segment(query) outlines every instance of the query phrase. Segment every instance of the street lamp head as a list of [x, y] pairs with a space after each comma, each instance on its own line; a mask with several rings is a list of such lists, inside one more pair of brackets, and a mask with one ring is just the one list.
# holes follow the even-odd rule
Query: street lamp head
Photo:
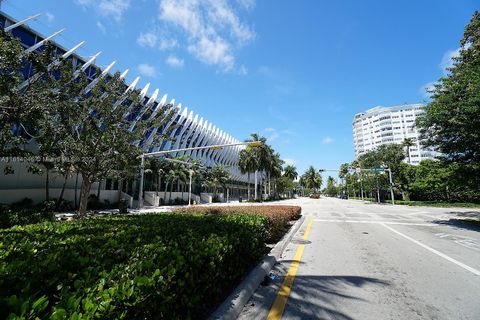
[[258, 147], [262, 147], [263, 145], [264, 144], [260, 141], [253, 141], [255, 142], [251, 142], [247, 143], [248, 148], [249, 147], [254, 147], [252, 148]]

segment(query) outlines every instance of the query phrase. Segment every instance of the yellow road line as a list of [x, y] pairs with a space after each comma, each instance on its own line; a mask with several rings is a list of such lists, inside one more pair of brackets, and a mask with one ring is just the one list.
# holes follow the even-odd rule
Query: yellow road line
[[[267, 320], [280, 320], [284, 311], [295, 277], [304, 251], [305, 245], [301, 243], [297, 248], [293, 261], [287, 273], [280, 289], [273, 304], [267, 317]], [[309, 236], [311, 227], [313, 222], [313, 218], [309, 218], [303, 238], [303, 240], [307, 240]]]

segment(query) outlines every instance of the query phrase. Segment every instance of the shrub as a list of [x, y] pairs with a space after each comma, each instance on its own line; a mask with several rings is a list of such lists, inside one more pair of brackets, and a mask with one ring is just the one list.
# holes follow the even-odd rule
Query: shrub
[[33, 200], [30, 198], [29, 198], [26, 197], [21, 200], [13, 203], [10, 206], [11, 209], [16, 210], [30, 209], [33, 208]]
[[188, 204], [188, 201], [184, 200], [180, 198], [175, 198], [173, 202], [173, 205], [183, 205]]
[[[47, 221], [53, 221], [55, 217], [53, 210], [56, 204], [52, 201], [46, 201], [33, 208], [29, 209], [24, 207], [21, 210], [22, 205], [17, 204], [9, 206], [0, 206], [0, 228], [2, 229], [11, 227], [17, 225], [24, 225], [37, 223]], [[25, 204], [27, 202], [22, 200], [21, 203]], [[28, 201], [29, 205], [31, 205], [31, 201]]]
[[134, 216], [91, 218], [68, 222], [46, 223], [8, 229], [0, 232], [0, 318], [59, 319], [173, 319], [205, 318], [241, 279], [245, 272], [264, 255], [268, 220], [264, 217], [256, 215], [241, 215], [151, 214]]
[[299, 219], [301, 215], [301, 207], [297, 206], [279, 205], [268, 205], [256, 206], [206, 206], [182, 208], [175, 209], [174, 212], [193, 212], [207, 214], [236, 214], [234, 213], [243, 214], [260, 215], [267, 218], [269, 222], [269, 236], [267, 240], [270, 244], [276, 242], [286, 231], [289, 225], [289, 221]]

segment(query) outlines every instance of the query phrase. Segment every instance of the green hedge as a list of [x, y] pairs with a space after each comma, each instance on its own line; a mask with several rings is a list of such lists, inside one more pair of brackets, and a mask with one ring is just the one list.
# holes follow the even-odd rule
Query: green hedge
[[45, 223], [0, 230], [0, 318], [55, 319], [174, 319], [205, 318], [241, 279], [244, 275], [266, 252], [265, 240], [268, 234], [268, 218], [256, 215], [149, 214], [145, 215], [109, 218], [93, 218], [70, 222]]
[[[395, 200], [395, 204], [401, 205], [416, 206], [423, 206], [444, 207], [451, 207], [456, 208], [454, 207], [473, 208], [480, 208], [480, 204], [472, 203], [451, 202], [433, 201], [413, 201]], [[390, 200], [386, 200], [385, 202], [390, 204], [393, 202]]]
[[31, 200], [27, 198], [17, 203], [8, 206], [0, 204], [0, 229], [9, 228], [18, 225], [22, 225], [33, 224], [46, 221], [54, 221], [55, 217], [53, 210], [55, 205], [55, 203], [51, 201], [47, 201], [35, 206], [30, 204]]
[[236, 206], [196, 206], [180, 208], [175, 209], [173, 212], [186, 213], [191, 213], [193, 212], [207, 214], [236, 214], [241, 213], [259, 215], [266, 217], [269, 222], [269, 229], [267, 241], [269, 243], [276, 243], [283, 236], [290, 226], [288, 222], [299, 219], [301, 216], [301, 206], [283, 205], [263, 205], [259, 206], [255, 205], [248, 206], [240, 205]]

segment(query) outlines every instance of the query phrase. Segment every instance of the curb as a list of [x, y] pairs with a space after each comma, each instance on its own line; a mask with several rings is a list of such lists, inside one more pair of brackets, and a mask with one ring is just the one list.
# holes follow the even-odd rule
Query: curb
[[209, 320], [225, 320], [236, 319], [245, 305], [254, 293], [260, 284], [276, 263], [288, 244], [305, 220], [305, 216], [303, 214], [300, 219], [296, 221], [294, 225], [290, 229], [274, 247], [263, 259], [246, 277], [214, 312], [210, 315]]

